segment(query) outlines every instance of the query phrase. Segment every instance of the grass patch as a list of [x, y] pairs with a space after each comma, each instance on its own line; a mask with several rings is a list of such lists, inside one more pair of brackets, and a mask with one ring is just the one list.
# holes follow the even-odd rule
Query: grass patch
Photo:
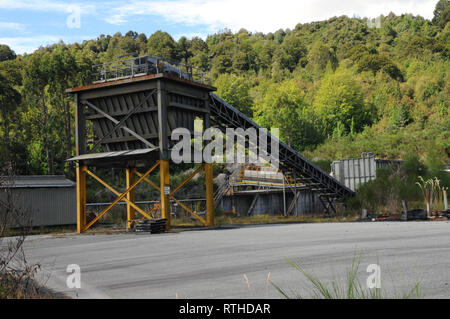
[[[274, 224], [283, 223], [319, 223], [342, 222], [353, 222], [358, 220], [360, 216], [342, 216], [332, 217], [313, 215], [303, 215], [298, 217], [290, 216], [257, 215], [255, 216], [247, 216], [243, 217], [215, 216], [216, 226], [224, 226], [235, 225], [233, 226], [250, 225]], [[116, 234], [119, 232], [126, 232], [126, 222], [123, 216], [113, 216], [96, 224], [87, 231], [86, 234]], [[48, 226], [34, 227], [28, 231], [30, 235], [41, 235], [48, 234], [52, 235], [63, 234], [67, 234], [76, 232], [76, 225], [69, 225], [65, 226]], [[199, 227], [205, 227], [202, 223], [195, 218], [185, 217], [180, 217], [176, 218], [172, 217], [171, 224], [174, 227], [186, 228]], [[5, 237], [17, 236], [21, 234], [22, 230], [18, 228], [9, 228], [5, 230]]]
[[[34, 227], [30, 229], [27, 230], [27, 234], [30, 235], [56, 234], [76, 232], [77, 228], [76, 229], [76, 225], [69, 225], [65, 226], [46, 226]], [[6, 228], [4, 237], [8, 237], [19, 236], [23, 233], [23, 229], [19, 228]]]
[[361, 262], [361, 256], [354, 255], [351, 266], [347, 270], [346, 275], [346, 279], [344, 282], [336, 280], [331, 281], [331, 283], [326, 283], [305, 270], [298, 264], [285, 257], [285, 260], [305, 278], [310, 285], [306, 296], [294, 291], [289, 292], [272, 282], [271, 283], [282, 296], [287, 299], [302, 299], [306, 298], [321, 299], [417, 299], [422, 298], [420, 291], [420, 283], [416, 282], [409, 290], [400, 294], [389, 295], [380, 288], [370, 288], [363, 286], [358, 278], [358, 273]]
[[[228, 216], [216, 216], [215, 220], [216, 222], [216, 226], [241, 225], [252, 225], [286, 223], [307, 223], [352, 222], [357, 221], [360, 217], [356, 215], [352, 216], [342, 216], [330, 217], [315, 215], [303, 215], [298, 217], [294, 216], [289, 216], [258, 215], [254, 216], [238, 216], [234, 217]], [[203, 226], [199, 221], [189, 218], [173, 218], [171, 221], [173, 226], [186, 227], [199, 227]]]
[[33, 279], [27, 278], [28, 279], [19, 278], [10, 274], [4, 274], [0, 276], [0, 299], [64, 299], [69, 298], [64, 295], [60, 293], [56, 293], [46, 288], [42, 287], [36, 283]]

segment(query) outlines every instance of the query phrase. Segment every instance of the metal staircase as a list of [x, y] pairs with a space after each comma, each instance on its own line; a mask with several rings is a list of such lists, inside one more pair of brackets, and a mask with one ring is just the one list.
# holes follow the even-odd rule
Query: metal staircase
[[[320, 200], [326, 200], [331, 206], [333, 200], [342, 200], [353, 195], [354, 192], [339, 182], [317, 166], [313, 164], [292, 148], [267, 132], [267, 155], [270, 156], [271, 152], [271, 140], [279, 142], [279, 152], [278, 163], [279, 167], [284, 174], [292, 177], [295, 181], [300, 182], [306, 185], [317, 194]], [[249, 128], [254, 128], [258, 134], [260, 126], [234, 107], [214, 94], [210, 92], [210, 99], [211, 119], [212, 123], [224, 132], [227, 127], [232, 128], [241, 128], [245, 131]]]

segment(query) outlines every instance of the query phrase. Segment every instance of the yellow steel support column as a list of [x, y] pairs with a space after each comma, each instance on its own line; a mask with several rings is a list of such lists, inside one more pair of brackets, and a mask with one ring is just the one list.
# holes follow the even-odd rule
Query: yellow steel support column
[[77, 163], [76, 170], [76, 177], [77, 185], [76, 183], [77, 205], [77, 232], [80, 233], [85, 230], [86, 222], [86, 166], [79, 166]]
[[214, 206], [214, 202], [213, 179], [213, 168], [211, 163], [205, 163], [204, 165], [205, 173], [206, 195], [206, 226], [211, 227], [215, 225]]
[[[130, 229], [134, 227], [133, 219], [134, 221], [135, 219], [135, 208], [129, 203], [135, 203], [135, 190], [134, 188], [127, 194], [127, 198], [130, 202], [127, 201], [127, 229]], [[126, 189], [130, 188], [134, 183], [134, 178], [136, 170], [135, 168], [126, 168]]]
[[169, 197], [170, 193], [170, 185], [169, 164], [169, 160], [160, 160], [160, 194], [161, 214], [161, 218], [167, 219], [166, 224], [166, 229], [169, 230], [170, 228], [170, 201]]

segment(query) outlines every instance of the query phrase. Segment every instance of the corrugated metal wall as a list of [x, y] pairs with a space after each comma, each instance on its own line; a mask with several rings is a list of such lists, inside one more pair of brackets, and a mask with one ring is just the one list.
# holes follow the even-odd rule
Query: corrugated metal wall
[[376, 170], [379, 168], [395, 165], [399, 165], [401, 161], [395, 160], [383, 160], [377, 159], [373, 156], [366, 156], [368, 157], [346, 159], [335, 161], [331, 164], [332, 173], [335, 178], [346, 186], [355, 191], [360, 185], [376, 178]]
[[350, 189], [355, 190], [362, 184], [367, 182], [376, 178], [376, 171], [377, 165], [376, 161], [374, 157], [365, 157], [365, 158], [343, 159], [345, 160], [336, 161], [332, 163], [332, 170], [334, 177]]
[[[29, 211], [32, 217], [32, 222], [33, 226], [40, 226], [61, 225], [76, 224], [76, 191], [75, 187], [60, 187], [56, 188], [16, 188], [12, 190], [13, 197], [18, 208]], [[0, 189], [0, 197], [3, 201], [6, 197], [5, 189]]]
[[[283, 192], [278, 193], [260, 193], [252, 212], [252, 215], [272, 215], [283, 214], [284, 210], [283, 197]], [[235, 211], [242, 216], [246, 216], [255, 195], [237, 195], [233, 196], [224, 196], [222, 199], [222, 211], [232, 211], [234, 206]], [[322, 213], [324, 208], [317, 197], [313, 192], [304, 190], [299, 192], [298, 205], [299, 215], [304, 215], [318, 213]], [[293, 198], [292, 192], [286, 190], [286, 210], [287, 210]], [[295, 207], [292, 212], [295, 213]]]

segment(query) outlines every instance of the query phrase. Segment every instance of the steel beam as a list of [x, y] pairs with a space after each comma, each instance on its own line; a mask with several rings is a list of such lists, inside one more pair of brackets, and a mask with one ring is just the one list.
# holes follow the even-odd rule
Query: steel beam
[[159, 79], [157, 83], [158, 92], [157, 96], [158, 112], [158, 132], [159, 136], [160, 160], [169, 160], [168, 137], [168, 123], [166, 96], [165, 83]]
[[86, 116], [84, 112], [84, 105], [80, 104], [79, 95], [75, 94], [74, 98], [75, 106], [75, 145], [76, 143], [75, 152], [76, 156], [78, 156], [86, 153]]
[[[103, 116], [111, 121], [116, 124], [119, 124], [119, 121], [114, 118], [90, 102], [86, 100], [83, 100], [82, 103], [88, 106], [93, 109], [98, 113], [103, 115]], [[156, 148], [156, 146], [151, 143], [141, 136], [132, 130], [127, 127], [123, 125], [122, 124], [121, 128], [126, 131], [151, 148]]]
[[[114, 133], [117, 129], [122, 128], [124, 127], [124, 123], [135, 113], [144, 105], [149, 98], [151, 98], [156, 91], [156, 89], [154, 89], [146, 96], [133, 108], [114, 126], [112, 130], [111, 130], [106, 134], [98, 141], [96, 143], [93, 147], [91, 151], [91, 152], [95, 150], [102, 142]], [[154, 144], [149, 143], [152, 145]]]
[[106, 208], [101, 212], [89, 223], [88, 223], [84, 229], [85, 230], [89, 229], [94, 223], [95, 223], [105, 214], [114, 206], [120, 201], [124, 199], [128, 193], [132, 190], [148, 175], [159, 165], [158, 161], [156, 164], [141, 177], [128, 188], [121, 194]]
[[161, 218], [166, 218], [166, 229], [169, 230], [170, 228], [170, 202], [169, 198], [170, 194], [170, 186], [169, 163], [169, 159], [160, 160], [160, 192], [161, 214]]
[[79, 233], [83, 232], [86, 224], [86, 166], [80, 166], [77, 162], [76, 171], [76, 179], [77, 183], [76, 185], [77, 207], [77, 232]]
[[[116, 190], [101, 179], [92, 172], [90, 170], [86, 169], [86, 173], [88, 174], [108, 189], [112, 192], [117, 196], [118, 196], [122, 194]], [[134, 203], [130, 201], [129, 201], [127, 197], [124, 197], [123, 200], [132, 207], [143, 216], [143, 218], [151, 219], [153, 218], [149, 215], [151, 211], [147, 212], [146, 212], [141, 209]], [[142, 177], [142, 174], [139, 176]], [[146, 177], [143, 178], [146, 179]]]
[[[289, 146], [280, 141], [269, 133], [267, 133], [267, 150], [270, 155], [271, 149], [271, 141], [273, 140], [277, 142], [279, 146], [279, 165], [283, 172], [296, 171], [301, 181], [308, 185], [308, 180], [315, 184], [319, 184], [330, 193], [334, 194], [334, 197], [344, 199], [355, 194], [351, 190], [330, 176], [324, 171], [310, 162], [294, 150]], [[259, 127], [257, 124], [232, 106], [215, 95], [210, 93], [211, 103], [211, 114], [213, 122], [218, 125], [223, 129], [225, 127], [242, 128], [245, 130], [251, 127], [258, 129]]]
[[[133, 221], [135, 220], [135, 209], [136, 208], [132, 207], [131, 203], [135, 203], [135, 190], [134, 188], [127, 194], [127, 198], [130, 202], [127, 201], [127, 229], [130, 229], [134, 227]], [[134, 168], [126, 168], [126, 189], [130, 188], [134, 181], [136, 169]]]
[[205, 163], [204, 166], [205, 173], [206, 195], [206, 226], [211, 227], [215, 225], [214, 210], [214, 201], [213, 178], [213, 167], [211, 163]]

